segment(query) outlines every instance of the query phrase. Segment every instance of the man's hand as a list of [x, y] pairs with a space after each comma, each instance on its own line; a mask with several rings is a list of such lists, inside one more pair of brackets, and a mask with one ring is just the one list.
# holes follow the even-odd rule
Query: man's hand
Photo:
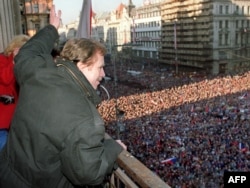
[[116, 140], [117, 143], [120, 144], [121, 147], [125, 150], [127, 150], [127, 146], [120, 140]]
[[50, 24], [52, 25], [57, 29], [59, 28], [61, 20], [61, 10], [58, 10], [58, 12], [56, 15], [55, 6], [56, 5], [52, 5], [50, 12]]

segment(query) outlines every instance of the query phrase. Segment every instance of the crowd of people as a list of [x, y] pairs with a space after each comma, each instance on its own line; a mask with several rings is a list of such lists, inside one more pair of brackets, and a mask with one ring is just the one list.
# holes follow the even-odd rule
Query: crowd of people
[[[119, 137], [126, 143], [129, 152], [137, 158], [160, 177], [169, 185], [174, 188], [188, 188], [192, 187], [203, 188], [218, 188], [223, 187], [223, 177], [224, 171], [250, 171], [250, 154], [249, 149], [250, 123], [250, 72], [246, 72], [237, 74], [212, 76], [198, 71], [180, 71], [176, 74], [176, 69], [163, 67], [154, 68], [152, 65], [142, 69], [139, 64], [129, 64], [126, 68], [124, 64], [117, 63], [115, 73], [113, 65], [105, 67], [106, 76], [117, 77], [117, 79], [112, 79], [103, 83], [109, 92], [111, 99], [103, 101], [99, 109], [105, 120], [107, 132], [114, 137]], [[125, 70], [133, 70], [138, 72], [138, 74], [131, 75], [129, 71]], [[123, 112], [121, 116], [118, 112]]]

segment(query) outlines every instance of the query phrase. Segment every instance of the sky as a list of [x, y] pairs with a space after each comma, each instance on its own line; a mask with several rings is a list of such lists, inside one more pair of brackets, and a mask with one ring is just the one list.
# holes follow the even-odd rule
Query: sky
[[[83, 0], [55, 0], [53, 1], [54, 3], [57, 11], [58, 10], [60, 9], [62, 12], [62, 20], [63, 24], [67, 24], [71, 22], [76, 20], [76, 19], [80, 14], [80, 13], [82, 6]], [[128, 5], [129, 0], [92, 0], [92, 7], [93, 11], [97, 13], [102, 12], [115, 10], [119, 5], [121, 3]], [[133, 4], [137, 7], [142, 5], [143, 4], [143, 0], [132, 0]]]

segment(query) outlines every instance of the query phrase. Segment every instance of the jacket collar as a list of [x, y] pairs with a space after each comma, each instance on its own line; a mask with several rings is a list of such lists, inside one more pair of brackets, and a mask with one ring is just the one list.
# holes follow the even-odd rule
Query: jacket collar
[[96, 90], [94, 89], [86, 78], [73, 62], [66, 60], [61, 59], [57, 59], [56, 65], [58, 66], [56, 67], [63, 67], [68, 73], [79, 85], [79, 86], [83, 91], [89, 99], [90, 100], [92, 101], [95, 106], [99, 105], [101, 103], [101, 99], [98, 95]]

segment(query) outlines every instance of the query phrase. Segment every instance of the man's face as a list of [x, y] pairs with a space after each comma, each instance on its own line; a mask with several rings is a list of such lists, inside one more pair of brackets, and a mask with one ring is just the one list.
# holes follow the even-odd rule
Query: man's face
[[103, 69], [105, 64], [104, 61], [104, 56], [100, 55], [102, 54], [97, 53], [95, 57], [96, 59], [95, 63], [89, 66], [87, 66], [80, 62], [77, 65], [79, 69], [85, 76], [95, 90], [98, 86], [105, 75], [104, 69]]

